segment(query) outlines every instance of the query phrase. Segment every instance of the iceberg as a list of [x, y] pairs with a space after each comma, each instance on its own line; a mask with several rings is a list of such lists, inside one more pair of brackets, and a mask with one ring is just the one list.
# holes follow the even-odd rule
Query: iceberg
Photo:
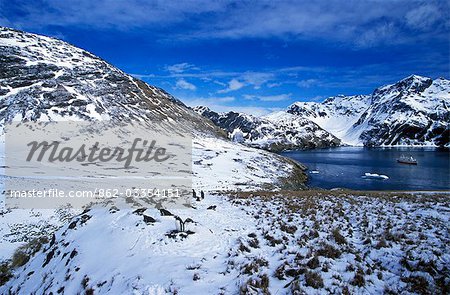
[[361, 177], [365, 179], [375, 179], [386, 180], [390, 178], [386, 175], [379, 174], [373, 173], [365, 173], [365, 175]]

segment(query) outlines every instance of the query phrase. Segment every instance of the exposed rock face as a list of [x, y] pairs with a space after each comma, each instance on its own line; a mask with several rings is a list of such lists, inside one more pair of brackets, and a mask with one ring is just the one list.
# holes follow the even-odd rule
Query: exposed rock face
[[394, 84], [377, 88], [371, 95], [357, 96], [339, 96], [330, 98], [321, 103], [310, 103], [299, 102], [295, 103], [288, 108], [287, 112], [310, 119], [326, 130], [340, 138], [344, 143], [355, 144], [362, 144], [367, 146], [402, 145], [416, 145], [449, 146], [450, 97], [450, 81], [443, 78], [434, 80], [416, 75], [412, 75]]
[[307, 119], [284, 112], [276, 113], [266, 117], [261, 118], [246, 114], [234, 112], [222, 113], [217, 113], [204, 106], [199, 106], [194, 108], [195, 111], [211, 120], [218, 126], [227, 131], [230, 136], [234, 137], [238, 129], [242, 134], [244, 143], [251, 146], [277, 152], [292, 149], [302, 149], [327, 147], [340, 145], [340, 140], [327, 132], [311, 121]]
[[427, 78], [416, 76], [411, 76], [395, 84], [386, 86], [376, 89], [372, 95], [372, 102], [371, 107], [364, 112], [354, 128], [367, 125], [361, 133], [360, 138], [364, 144], [369, 146], [390, 145], [416, 145], [427, 144], [439, 146], [449, 146], [450, 98], [450, 81], [442, 78], [434, 80]]

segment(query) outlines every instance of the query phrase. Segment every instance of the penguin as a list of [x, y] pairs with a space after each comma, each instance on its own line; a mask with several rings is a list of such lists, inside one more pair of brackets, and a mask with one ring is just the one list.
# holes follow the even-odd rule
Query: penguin
[[146, 208], [139, 208], [135, 210], [131, 213], [133, 213], [139, 215], [143, 215], [143, 213], [148, 209]]
[[205, 194], [204, 194], [203, 190], [201, 190], [200, 195], [201, 195], [201, 199], [204, 199], [205, 198]]
[[173, 216], [173, 214], [169, 211], [165, 209], [161, 208], [160, 211], [161, 216]]
[[184, 221], [178, 216], [174, 216], [174, 217], [180, 224], [180, 231], [183, 232], [185, 231], [185, 224], [188, 223], [194, 223], [194, 221], [190, 218], [185, 219]]
[[201, 197], [197, 196], [197, 195], [194, 189], [192, 189], [193, 195], [193, 199], [194, 197], [197, 202], [201, 201]]
[[148, 224], [149, 223], [153, 223], [157, 221], [153, 218], [153, 217], [145, 215], [143, 215], [144, 221], [144, 222]]

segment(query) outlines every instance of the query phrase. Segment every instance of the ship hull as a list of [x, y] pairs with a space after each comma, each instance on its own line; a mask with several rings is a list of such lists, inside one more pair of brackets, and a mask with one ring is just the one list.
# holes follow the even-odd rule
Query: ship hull
[[413, 165], [417, 165], [417, 162], [411, 162], [407, 161], [397, 160], [398, 163], [402, 164]]

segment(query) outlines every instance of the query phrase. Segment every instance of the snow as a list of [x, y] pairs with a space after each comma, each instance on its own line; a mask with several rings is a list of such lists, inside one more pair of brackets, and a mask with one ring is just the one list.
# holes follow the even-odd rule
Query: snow
[[[176, 229], [175, 220], [172, 216], [161, 216], [157, 210], [147, 210], [142, 213], [157, 219], [154, 223], [145, 224], [142, 216], [130, 209], [118, 210], [110, 206], [97, 205], [89, 211], [75, 216], [55, 233], [55, 243], [46, 244], [24, 267], [16, 269], [14, 278], [0, 289], [1, 293], [10, 292], [22, 294], [56, 292], [63, 287], [66, 294], [82, 293], [92, 290], [95, 294], [122, 293], [148, 294], [152, 292], [187, 294], [235, 294], [245, 290], [253, 290], [257, 293], [290, 294], [296, 290], [309, 294], [342, 293], [344, 289], [357, 294], [374, 294], [389, 291], [397, 293], [414, 292], [415, 282], [421, 278], [426, 282], [426, 290], [430, 293], [441, 293], [440, 280], [449, 278], [447, 266], [450, 262], [447, 231], [450, 216], [448, 195], [379, 193], [367, 194], [354, 194], [338, 191], [305, 192], [211, 194], [207, 192], [204, 200], [193, 202], [193, 209], [171, 209], [173, 214], [192, 218], [195, 222], [187, 227], [191, 234], [172, 232]], [[322, 282], [317, 285], [309, 278], [314, 275]]]
[[[196, 232], [184, 239], [180, 235], [174, 238], [165, 235], [176, 228], [174, 218], [170, 216], [161, 216], [152, 211], [152, 216], [157, 219], [157, 223], [146, 225], [143, 218], [129, 210], [123, 210], [112, 213], [108, 209], [101, 207], [94, 208], [87, 214], [91, 217], [87, 223], [74, 230], [69, 230], [66, 225], [56, 234], [60, 251], [76, 251], [77, 255], [66, 264], [58, 259], [53, 259], [45, 269], [49, 271], [47, 276], [52, 277], [52, 284], [41, 283], [42, 277], [38, 274], [29, 277], [24, 273], [25, 284], [21, 286], [21, 293], [41, 292], [52, 290], [56, 291], [63, 286], [65, 292], [72, 294], [83, 291], [81, 283], [85, 275], [89, 278], [88, 286], [103, 292], [127, 293], [131, 290], [138, 292], [146, 292], [150, 289], [169, 290], [176, 290], [185, 294], [209, 294], [218, 291], [218, 287], [235, 293], [237, 272], [227, 273], [227, 254], [242, 234], [255, 230], [248, 226], [252, 217], [241, 216], [241, 212], [223, 199], [208, 195], [206, 201], [195, 204], [196, 210], [171, 210], [173, 214], [190, 216], [196, 223], [187, 229]], [[31, 261], [29, 266], [38, 270], [47, 256], [41, 255]], [[206, 210], [212, 204], [219, 206], [221, 210]], [[192, 277], [197, 274], [201, 280], [195, 282]], [[103, 281], [107, 282], [101, 287], [95, 287]], [[69, 246], [63, 247], [63, 240], [69, 243]], [[70, 274], [70, 279], [66, 281], [67, 274]], [[73, 269], [77, 267], [81, 268], [77, 272]]]
[[65, 223], [77, 211], [69, 208], [61, 208], [57, 210], [47, 209], [49, 210], [25, 209], [5, 209], [2, 203], [0, 206], [0, 235], [2, 238], [0, 244], [0, 262], [11, 258], [15, 250], [20, 246], [30, 241], [34, 238], [44, 235], [48, 235], [52, 233]]
[[237, 128], [232, 131], [230, 135], [230, 139], [234, 142], [240, 143], [244, 142], [244, 136], [242, 130], [241, 130], [238, 128]]
[[353, 145], [361, 145], [361, 141], [358, 139], [359, 135], [352, 132], [352, 128], [358, 120], [362, 113], [367, 110], [370, 104], [370, 96], [359, 95], [360, 96], [339, 96], [329, 98], [322, 103], [308, 102], [296, 102], [288, 108], [288, 111], [297, 115], [311, 120], [325, 130], [342, 140], [344, 144]]
[[281, 166], [282, 161], [280, 157], [270, 153], [220, 139], [207, 137], [195, 137], [193, 141], [193, 177], [194, 187], [201, 189], [214, 190], [244, 190], [255, 189], [269, 185], [276, 188], [277, 183], [280, 178], [287, 177], [292, 172], [293, 166], [287, 162]]

